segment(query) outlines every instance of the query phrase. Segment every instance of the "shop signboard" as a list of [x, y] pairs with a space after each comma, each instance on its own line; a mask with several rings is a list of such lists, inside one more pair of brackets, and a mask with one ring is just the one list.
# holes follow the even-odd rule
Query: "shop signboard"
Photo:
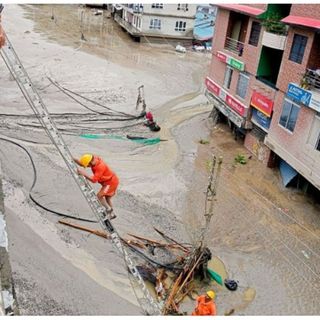
[[300, 87], [297, 84], [291, 83], [288, 84], [287, 96], [291, 99], [306, 106], [309, 106], [312, 95], [311, 92], [308, 91]]
[[227, 63], [227, 55], [223, 53], [220, 51], [218, 51], [217, 54], [217, 58], [222, 61], [222, 62]]
[[268, 117], [263, 113], [258, 110], [253, 108], [252, 111], [252, 120], [263, 128], [267, 130], [269, 129], [271, 121], [271, 118]]
[[273, 109], [273, 106], [274, 102], [263, 95], [257, 92], [254, 92], [251, 98], [251, 105], [255, 108], [257, 109], [268, 117], [270, 117]]
[[207, 89], [218, 97], [230, 107], [239, 114], [243, 117], [245, 117], [247, 113], [248, 108], [230, 95], [223, 89], [208, 77], [207, 77], [205, 81]]
[[246, 115], [247, 108], [243, 104], [239, 102], [231, 96], [228, 93], [226, 96], [226, 100], [225, 100], [228, 105], [234, 110], [242, 116], [245, 117]]
[[315, 95], [313, 92], [312, 95], [310, 102], [309, 107], [317, 111], [318, 112], [320, 112], [320, 95]]
[[227, 61], [228, 64], [236, 69], [241, 70], [239, 71], [244, 71], [244, 63], [238, 60], [231, 57], [229, 57]]
[[205, 81], [206, 86], [208, 90], [218, 96], [219, 96], [220, 92], [220, 86], [219, 86], [213, 81], [208, 77], [207, 77]]
[[217, 51], [217, 58], [221, 61], [228, 64], [229, 65], [236, 69], [240, 71], [244, 71], [245, 64], [241, 61], [234, 58], [226, 54], [221, 51]]

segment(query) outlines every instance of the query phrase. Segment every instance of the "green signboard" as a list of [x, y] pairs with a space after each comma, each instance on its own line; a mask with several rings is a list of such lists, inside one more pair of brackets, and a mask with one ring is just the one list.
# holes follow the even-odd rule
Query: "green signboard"
[[239, 71], [244, 71], [244, 63], [231, 57], [229, 57], [229, 60], [228, 58], [227, 63], [236, 69], [241, 70]]

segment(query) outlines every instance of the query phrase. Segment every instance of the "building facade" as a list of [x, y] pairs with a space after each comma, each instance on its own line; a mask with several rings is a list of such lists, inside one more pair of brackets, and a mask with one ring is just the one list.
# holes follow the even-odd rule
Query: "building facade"
[[282, 163], [297, 173], [293, 176], [300, 176], [320, 190], [320, 33], [320, 4], [284, 4], [219, 5], [213, 42], [212, 59], [210, 68], [206, 81], [206, 94], [217, 112], [227, 119], [231, 127], [244, 134], [244, 145], [262, 161], [270, 166], [276, 163]]
[[114, 19], [129, 33], [138, 40], [143, 40], [147, 37], [162, 39], [170, 39], [193, 40], [193, 31], [197, 6], [196, 4], [182, 4], [152, 3], [148, 4], [123, 4], [114, 6]]

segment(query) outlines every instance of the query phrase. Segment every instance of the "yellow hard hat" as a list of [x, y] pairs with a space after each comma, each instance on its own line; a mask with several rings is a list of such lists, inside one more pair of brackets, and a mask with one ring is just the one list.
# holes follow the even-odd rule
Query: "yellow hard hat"
[[207, 291], [206, 293], [208, 297], [210, 297], [212, 299], [216, 298], [215, 297], [215, 292], [213, 291]]
[[79, 161], [83, 167], [88, 167], [88, 166], [91, 161], [93, 157], [93, 155], [91, 154], [84, 154], [80, 159], [80, 161]]

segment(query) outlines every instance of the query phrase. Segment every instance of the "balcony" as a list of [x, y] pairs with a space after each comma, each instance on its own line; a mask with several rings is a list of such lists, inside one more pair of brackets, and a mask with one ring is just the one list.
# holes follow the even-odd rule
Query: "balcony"
[[286, 41], [287, 38], [286, 35], [278, 34], [266, 31], [264, 31], [262, 39], [262, 45], [268, 47], [279, 50], [283, 50], [285, 49]]
[[118, 15], [117, 14], [114, 16], [114, 20], [121, 26], [125, 29], [133, 36], [139, 36], [141, 35], [141, 31], [139, 30], [131, 24], [130, 23], [126, 21]]
[[125, 4], [123, 5], [127, 8], [129, 12], [134, 13], [143, 13], [143, 4], [135, 4], [129, 3], [131, 4]]
[[224, 47], [225, 49], [234, 53], [238, 55], [238, 56], [242, 56], [244, 48], [244, 43], [228, 37], [226, 37], [226, 39]]
[[304, 89], [314, 91], [320, 94], [320, 69], [314, 70], [310, 69], [306, 69], [306, 71], [301, 81], [300, 86]]

